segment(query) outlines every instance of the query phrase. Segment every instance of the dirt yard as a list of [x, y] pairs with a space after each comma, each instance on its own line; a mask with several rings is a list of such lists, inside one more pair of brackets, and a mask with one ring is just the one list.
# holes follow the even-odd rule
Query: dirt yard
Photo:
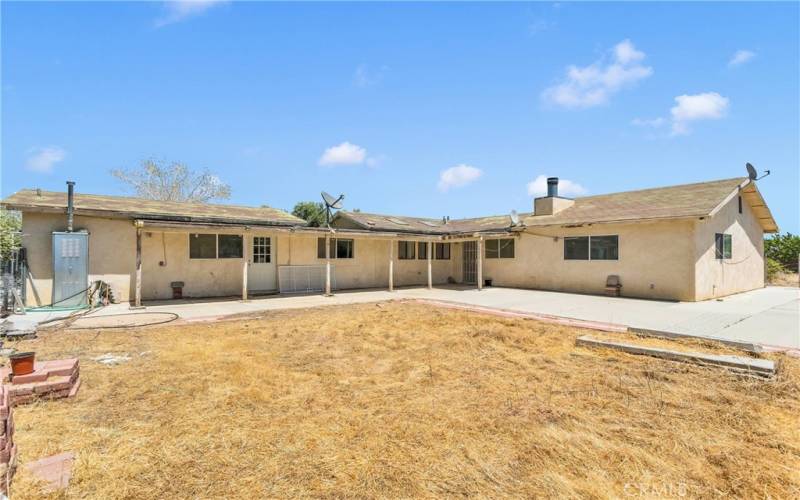
[[[20, 463], [71, 450], [78, 455], [66, 497], [96, 498], [417, 497], [703, 497], [716, 496], [798, 498], [800, 486], [800, 359], [772, 355], [780, 364], [779, 376], [770, 382], [735, 376], [723, 371], [613, 352], [574, 347], [575, 337], [590, 332], [519, 319], [509, 319], [417, 304], [388, 303], [272, 313], [262, 318], [121, 330], [50, 332], [17, 347], [36, 351], [39, 358], [80, 357], [83, 384], [76, 399], [46, 402], [15, 408]], [[47, 496], [21, 466], [10, 491], [16, 499]], [[107, 353], [131, 355], [130, 362], [107, 367], [91, 359]]]

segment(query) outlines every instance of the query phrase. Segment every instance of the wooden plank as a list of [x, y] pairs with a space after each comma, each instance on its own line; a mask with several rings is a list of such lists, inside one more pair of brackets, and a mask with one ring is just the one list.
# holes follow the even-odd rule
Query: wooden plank
[[773, 361], [732, 355], [723, 355], [695, 352], [683, 352], [623, 343], [600, 340], [587, 335], [579, 337], [576, 341], [576, 345], [595, 348], [606, 348], [638, 355], [646, 355], [675, 361], [686, 362], [703, 365], [708, 365], [721, 367], [735, 371], [766, 377], [771, 377], [775, 372], [775, 366]]

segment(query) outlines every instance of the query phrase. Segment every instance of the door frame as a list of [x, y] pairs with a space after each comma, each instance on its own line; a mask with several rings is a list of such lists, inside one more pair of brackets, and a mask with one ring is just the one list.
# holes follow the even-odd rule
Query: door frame
[[[257, 234], [246, 235], [245, 242], [247, 252], [246, 253], [248, 264], [247, 290], [249, 294], [270, 293], [277, 293], [278, 289], [277, 254], [277, 236], [270, 234], [261, 235]], [[268, 264], [258, 264], [254, 262], [254, 250], [255, 238], [269, 238], [270, 260], [269, 264], [273, 269], [273, 277], [267, 288], [254, 288], [253, 286], [257, 281], [252, 273], [254, 266], [265, 265]]]

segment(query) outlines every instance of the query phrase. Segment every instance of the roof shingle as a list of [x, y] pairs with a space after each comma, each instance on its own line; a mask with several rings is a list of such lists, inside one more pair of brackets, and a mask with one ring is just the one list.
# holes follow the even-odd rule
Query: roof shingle
[[[131, 197], [98, 195], [76, 193], [74, 197], [75, 214], [80, 215], [87, 212], [106, 214], [119, 217], [199, 222], [239, 223], [257, 225], [274, 225], [291, 226], [304, 225], [305, 221], [282, 210], [271, 208], [260, 208], [230, 205], [190, 203], [166, 201], [157, 201]], [[66, 209], [67, 201], [66, 193], [24, 189], [3, 200], [2, 204], [11, 209], [20, 210], [29, 209], [52, 210]]]

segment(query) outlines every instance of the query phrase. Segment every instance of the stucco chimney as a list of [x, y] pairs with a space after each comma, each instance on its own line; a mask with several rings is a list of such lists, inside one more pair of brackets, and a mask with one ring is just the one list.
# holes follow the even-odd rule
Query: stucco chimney
[[570, 207], [574, 204], [574, 200], [558, 196], [558, 185], [559, 181], [558, 177], [549, 177], [547, 180], [547, 196], [534, 199], [534, 216], [549, 215], [553, 215], [558, 213], [565, 209]]

